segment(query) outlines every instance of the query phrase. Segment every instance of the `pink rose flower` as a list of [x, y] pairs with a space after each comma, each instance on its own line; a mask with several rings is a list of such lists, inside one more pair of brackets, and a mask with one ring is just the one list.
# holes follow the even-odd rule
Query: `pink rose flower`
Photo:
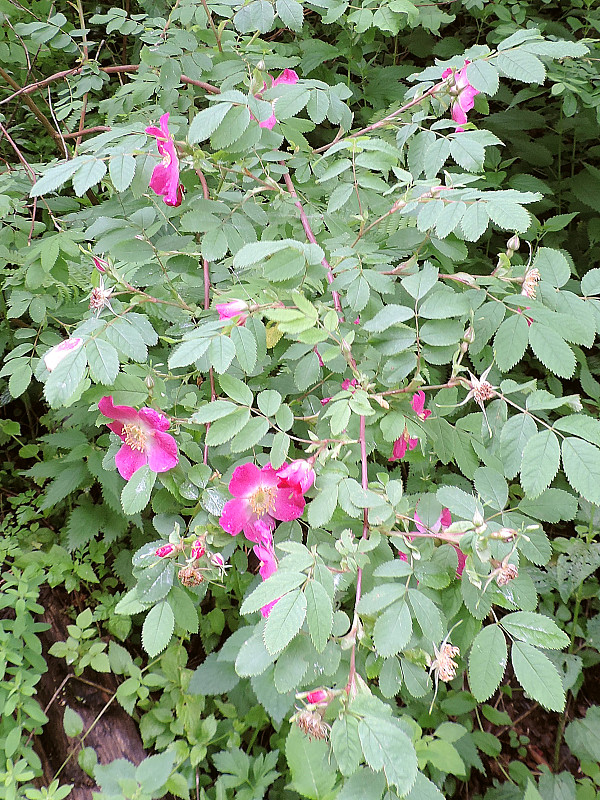
[[417, 415], [421, 420], [426, 420], [431, 414], [431, 410], [424, 410], [425, 398], [425, 393], [421, 390], [416, 393], [413, 397], [411, 402], [411, 406]]
[[275, 526], [275, 521], [289, 521], [299, 518], [304, 511], [305, 501], [301, 494], [288, 487], [280, 487], [278, 474], [269, 463], [261, 469], [251, 462], [238, 466], [234, 471], [228, 488], [234, 498], [226, 503], [219, 521], [222, 528], [232, 535], [238, 535], [243, 529], [246, 539], [263, 545]]
[[311, 463], [307, 460], [299, 459], [291, 462], [289, 465], [285, 464], [277, 470], [277, 476], [279, 480], [278, 487], [283, 488], [289, 487], [297, 493], [304, 494], [311, 488], [315, 480], [315, 473]]
[[358, 380], [354, 378], [352, 379], [346, 379], [342, 381], [341, 386], [342, 390], [351, 391], [355, 389], [358, 384]]
[[173, 138], [169, 132], [168, 128], [169, 112], [160, 116], [160, 128], [150, 126], [145, 129], [145, 133], [156, 138], [159, 153], [162, 157], [162, 161], [154, 168], [149, 186], [156, 194], [164, 197], [165, 204], [172, 206], [179, 206], [183, 198], [183, 191], [179, 179], [179, 161]]
[[216, 304], [215, 307], [219, 316], [219, 320], [223, 321], [238, 318], [237, 325], [244, 325], [247, 318], [248, 304], [242, 300], [236, 299], [226, 303]]
[[394, 442], [392, 455], [387, 461], [393, 461], [401, 459], [405, 456], [407, 450], [411, 451], [418, 445], [418, 438], [411, 438], [409, 435], [408, 430], [405, 426], [402, 436]]
[[43, 357], [43, 360], [47, 370], [51, 373], [68, 354], [77, 350], [83, 345], [83, 339], [79, 338], [69, 338], [50, 349]]
[[[451, 107], [451, 114], [452, 118], [456, 124], [456, 132], [463, 132], [464, 128], [461, 126], [467, 123], [467, 112], [473, 109], [474, 105], [474, 97], [480, 92], [469, 83], [467, 75], [467, 67], [470, 61], [466, 60], [464, 67], [460, 70], [454, 71], [454, 79], [450, 91], [455, 98], [452, 102]], [[446, 78], [452, 75], [454, 69], [448, 68], [442, 74], [442, 78]]]
[[[285, 69], [276, 79], [272, 79], [271, 88], [281, 84], [295, 85], [298, 82], [299, 78], [296, 72], [290, 69]], [[271, 103], [272, 107], [272, 114], [268, 119], [259, 123], [259, 127], [272, 130], [277, 121], [275, 114], [276, 99]], [[262, 96], [262, 92], [266, 90], [266, 84], [263, 85], [263, 90], [255, 95], [259, 100]]]
[[131, 407], [113, 405], [112, 396], [105, 396], [98, 403], [101, 414], [115, 421], [106, 424], [110, 429], [120, 437], [123, 443], [115, 458], [115, 462], [120, 475], [128, 481], [136, 471], [147, 464], [151, 471], [158, 473], [165, 472], [175, 467], [179, 461], [176, 441], [170, 434], [164, 433], [170, 426], [169, 420], [162, 414], [151, 408], [144, 407], [138, 411]]

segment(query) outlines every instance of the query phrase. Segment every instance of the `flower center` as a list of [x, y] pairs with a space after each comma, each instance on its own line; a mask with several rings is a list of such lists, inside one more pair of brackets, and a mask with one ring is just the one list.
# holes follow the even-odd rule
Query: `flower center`
[[125, 437], [125, 444], [133, 450], [143, 451], [145, 449], [146, 439], [146, 434], [141, 428], [132, 423], [128, 423], [123, 425], [122, 431]]
[[494, 397], [496, 393], [493, 386], [489, 382], [484, 380], [479, 382], [479, 385], [473, 387], [473, 396], [477, 403], [481, 405], [486, 401]]
[[267, 513], [272, 513], [275, 509], [275, 500], [277, 489], [276, 487], [263, 487], [261, 486], [253, 493], [249, 499], [250, 505], [253, 513], [260, 517]]

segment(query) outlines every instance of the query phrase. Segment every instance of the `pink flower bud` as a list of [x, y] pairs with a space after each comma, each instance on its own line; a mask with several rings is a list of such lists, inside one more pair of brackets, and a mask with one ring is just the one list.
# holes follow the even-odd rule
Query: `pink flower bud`
[[191, 550], [191, 555], [190, 553], [191, 558], [196, 560], [201, 558], [205, 553], [205, 549], [202, 540], [198, 539], [193, 543]]
[[171, 544], [168, 544], [161, 546], [155, 550], [155, 555], [159, 557], [159, 558], [163, 558], [172, 555], [175, 550], [176, 550], [175, 545]]
[[218, 568], [223, 568], [225, 563], [223, 556], [219, 553], [215, 553], [210, 557], [210, 561], [212, 565]]
[[330, 692], [325, 689], [319, 689], [308, 693], [306, 697], [307, 703], [312, 704], [319, 704], [329, 702], [330, 698]]
[[52, 348], [44, 355], [43, 360], [48, 371], [51, 372], [56, 368], [69, 353], [77, 350], [83, 345], [83, 339], [79, 338], [70, 338], [60, 343]]
[[104, 273], [109, 265], [107, 261], [96, 256], [92, 256], [93, 262], [96, 268], [99, 272]]

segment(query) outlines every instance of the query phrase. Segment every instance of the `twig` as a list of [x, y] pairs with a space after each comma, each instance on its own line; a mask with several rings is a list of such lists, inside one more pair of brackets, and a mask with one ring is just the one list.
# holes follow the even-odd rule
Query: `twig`
[[[299, 199], [293, 184], [289, 171], [284, 174], [284, 179], [288, 192], [294, 200], [294, 204], [300, 213], [300, 219], [309, 243], [318, 244], [310, 225], [308, 218]], [[327, 271], [327, 280], [329, 284], [333, 283], [334, 277], [332, 268], [325, 255], [321, 261], [323, 266]], [[342, 315], [342, 307], [339, 293], [335, 290], [332, 290], [332, 294], [335, 308], [339, 315]], [[281, 166], [286, 167], [285, 162], [280, 162]]]
[[111, 131], [113, 129], [109, 126], [97, 126], [86, 129], [80, 130], [76, 132], [63, 134], [64, 139], [72, 138], [76, 138], [78, 139], [83, 136], [94, 133]]
[[182, 83], [190, 84], [202, 88], [206, 91], [211, 94], [220, 94], [221, 90], [217, 87], [211, 84], [193, 79], [185, 75], [181, 75], [180, 79]]
[[[83, 65], [82, 67], [74, 68], [55, 73], [47, 78], [24, 87], [19, 87], [16, 83], [5, 71], [0, 69], [0, 76], [16, 90], [12, 95], [0, 101], [0, 105], [6, 104], [20, 95], [27, 95], [39, 88], [42, 88], [51, 83], [57, 80], [74, 75], [80, 74], [84, 69]], [[100, 67], [100, 70], [108, 74], [127, 72], [135, 72], [139, 69], [139, 65], [115, 65], [117, 66]]]
[[209, 24], [215, 36], [216, 41], [219, 52], [223, 53], [220, 37], [219, 35], [213, 19], [212, 14], [209, 8], [206, 0], [201, 0], [204, 9], [208, 19]]
[[312, 151], [317, 154], [326, 151], [339, 141], [358, 137], [386, 125], [397, 118], [401, 114], [412, 107], [420, 103], [428, 97], [432, 95], [441, 88], [447, 86], [447, 79], [432, 87], [424, 93], [382, 119], [341, 139], [338, 135], [334, 141]]

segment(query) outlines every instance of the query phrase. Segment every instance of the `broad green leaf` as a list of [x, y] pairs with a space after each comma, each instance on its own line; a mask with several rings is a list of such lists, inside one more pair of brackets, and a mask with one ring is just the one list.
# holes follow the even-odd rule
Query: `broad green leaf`
[[487, 206], [490, 217], [497, 225], [505, 230], [510, 231], [525, 232], [529, 227], [531, 223], [531, 218], [529, 213], [519, 204], [502, 199], [492, 200], [488, 202]]
[[[303, 23], [303, 5], [295, 0], [276, 0], [276, 7], [277, 13], [285, 26], [295, 31], [301, 31]], [[318, 122], [322, 122], [325, 117], [324, 115]]]
[[109, 386], [113, 384], [119, 371], [119, 358], [116, 349], [109, 343], [101, 339], [92, 339], [87, 342], [85, 348], [91, 376], [94, 382]]
[[502, 627], [513, 637], [526, 642], [531, 645], [548, 649], [562, 649], [568, 646], [570, 640], [568, 636], [558, 627], [554, 621], [544, 615], [525, 611], [519, 611], [504, 616], [501, 621]]
[[584, 760], [600, 762], [600, 707], [595, 705], [588, 708], [585, 717], [575, 720], [568, 725], [565, 731], [565, 739], [572, 753], [579, 759]]
[[[250, 124], [250, 110], [242, 104], [231, 107], [218, 127], [211, 136], [211, 144], [214, 149], [225, 149], [237, 142]], [[211, 260], [209, 256], [205, 254], [205, 258]]]
[[397, 654], [407, 646], [412, 635], [412, 620], [410, 611], [405, 601], [401, 600], [388, 607], [384, 613], [377, 617], [373, 632], [374, 645], [378, 654], [386, 658]]
[[402, 287], [416, 300], [420, 300], [430, 291], [437, 282], [438, 278], [438, 272], [437, 268], [433, 267], [430, 262], [426, 262], [419, 272], [414, 275], [401, 279]]
[[541, 494], [550, 484], [558, 471], [560, 459], [560, 447], [557, 436], [551, 431], [543, 430], [530, 438], [525, 445], [523, 452], [520, 481], [523, 488], [528, 497], [534, 498]]
[[227, 400], [218, 399], [208, 403], [203, 406], [192, 415], [191, 421], [197, 424], [209, 423], [233, 413], [239, 407]]
[[308, 521], [310, 526], [316, 528], [327, 524], [331, 518], [337, 506], [338, 498], [338, 484], [337, 483], [320, 490], [314, 499], [308, 504]]
[[58, 408], [67, 405], [76, 392], [84, 377], [87, 363], [85, 348], [81, 347], [77, 350], [69, 352], [50, 374], [44, 388], [44, 395], [52, 408]]
[[169, 356], [168, 363], [170, 369], [187, 366], [192, 364], [204, 355], [208, 349], [211, 342], [210, 338], [206, 337], [202, 337], [182, 342]]
[[68, 706], [65, 705], [63, 717], [63, 727], [66, 735], [71, 738], [79, 736], [82, 732], [84, 727], [84, 723], [82, 717], [74, 710]]
[[357, 719], [349, 714], [345, 714], [334, 722], [331, 730], [330, 739], [334, 754], [340, 771], [345, 777], [349, 777], [356, 772], [362, 759], [362, 749], [358, 731], [359, 723]]
[[157, 755], [150, 756], [146, 758], [137, 766], [135, 776], [142, 789], [151, 796], [163, 787], [173, 767], [175, 756], [173, 752], [164, 752]]
[[266, 33], [271, 29], [274, 21], [274, 10], [272, 4], [264, 0], [252, 0], [252, 2], [244, 6], [234, 15], [233, 19], [236, 29], [242, 33], [247, 33], [255, 31]]
[[359, 721], [359, 735], [361, 744], [366, 761], [373, 770], [378, 771], [383, 769], [388, 783], [393, 784], [401, 795], [405, 794], [410, 791], [415, 781], [417, 773], [417, 759], [414, 747], [407, 735], [401, 729], [399, 723], [392, 718], [372, 715], [366, 715]]
[[489, 467], [480, 467], [475, 471], [474, 478], [475, 487], [483, 503], [491, 506], [497, 510], [502, 510], [508, 502], [508, 484], [502, 475], [494, 469]]
[[600, 295], [600, 268], [594, 268], [585, 273], [581, 281], [581, 291], [584, 296]]
[[229, 336], [219, 335], [211, 340], [207, 353], [210, 363], [218, 374], [224, 374], [229, 367], [236, 353], [235, 345]]
[[188, 137], [191, 144], [201, 142], [209, 138], [218, 127], [231, 107], [232, 103], [220, 102], [212, 105], [196, 114], [190, 126]]
[[532, 266], [538, 269], [543, 280], [558, 288], [562, 287], [571, 277], [571, 270], [567, 258], [558, 250], [545, 247], [540, 247], [537, 252]]
[[146, 616], [142, 629], [142, 644], [145, 650], [152, 659], [167, 647], [173, 633], [175, 620], [171, 607], [167, 601], [163, 600], [151, 609]]
[[524, 642], [513, 642], [511, 658], [516, 677], [523, 688], [530, 696], [548, 710], [562, 712], [565, 702], [565, 696], [560, 676], [556, 668], [546, 656], [534, 647]]
[[274, 469], [279, 469], [286, 460], [291, 442], [291, 440], [287, 433], [280, 431], [273, 437], [270, 453], [270, 463]]
[[432, 687], [432, 683], [431, 678], [427, 671], [420, 666], [402, 657], [401, 661], [402, 673], [405, 685], [410, 694], [414, 697], [422, 697], [428, 693]]
[[416, 778], [415, 784], [410, 792], [405, 796], [405, 800], [444, 800], [444, 796], [433, 782], [420, 772], [418, 772]]
[[289, 592], [294, 590], [307, 580], [307, 576], [303, 573], [291, 571], [279, 570], [256, 588], [243, 602], [240, 611], [243, 615], [252, 613]]
[[442, 486], [437, 490], [436, 495], [437, 499], [444, 507], [448, 507], [452, 514], [457, 515], [464, 519], [472, 519], [476, 511], [480, 509], [474, 496], [454, 486]]
[[233, 438], [230, 445], [232, 453], [239, 453], [248, 451], [255, 447], [262, 440], [269, 430], [270, 426], [268, 420], [263, 417], [252, 417], [246, 424]]
[[78, 169], [74, 174], [72, 179], [73, 187], [76, 195], [80, 197], [103, 178], [107, 170], [106, 163], [100, 159], [90, 158], [80, 165]]
[[301, 628], [306, 616], [307, 602], [305, 595], [300, 589], [289, 592], [282, 597], [272, 609], [265, 623], [264, 634], [264, 641], [268, 651], [272, 654], [276, 654], [285, 648]]
[[460, 133], [452, 139], [450, 148], [452, 157], [460, 167], [470, 172], [477, 172], [482, 170], [485, 157], [485, 151], [482, 145], [472, 139], [465, 139], [463, 134]]
[[543, 62], [533, 54], [529, 53], [522, 49], [516, 48], [500, 52], [494, 62], [495, 66], [506, 76], [528, 84], [533, 83], [540, 84], [544, 83], [546, 72]]
[[236, 356], [239, 364], [243, 371], [248, 374], [254, 371], [257, 361], [257, 344], [254, 334], [244, 326], [235, 326], [231, 332], [231, 339], [235, 346]]
[[461, 220], [460, 225], [466, 240], [473, 242], [477, 241], [487, 229], [489, 221], [489, 216], [486, 203], [480, 201], [476, 201], [469, 205]]
[[329, 595], [320, 583], [314, 580], [308, 582], [304, 591], [306, 596], [307, 606], [306, 614], [309, 633], [314, 646], [318, 653], [322, 652], [325, 648], [332, 630], [333, 620], [333, 614], [332, 603]]
[[505, 637], [498, 625], [492, 624], [483, 628], [476, 637], [473, 643], [469, 658], [468, 670], [470, 687], [473, 694], [479, 702], [484, 702], [492, 696], [498, 687], [505, 671], [507, 660], [507, 647]]
[[433, 642], [439, 642], [443, 637], [443, 627], [440, 613], [436, 605], [422, 592], [416, 589], [408, 589], [408, 597], [418, 623], [425, 637]]
[[520, 470], [525, 445], [537, 432], [537, 426], [530, 414], [521, 413], [509, 418], [503, 427], [500, 436], [500, 449], [504, 473], [507, 478], [514, 478]]
[[[261, 632], [258, 632], [246, 640], [240, 649], [235, 662], [235, 671], [241, 677], [249, 677], [261, 675], [268, 669], [275, 659], [276, 656], [269, 653], [265, 646]], [[264, 626], [260, 622], [260, 629]]]
[[333, 796], [332, 792], [337, 780], [337, 772], [330, 762], [328, 745], [324, 740], [311, 739], [303, 733], [297, 725], [292, 725], [286, 740], [285, 753], [291, 775], [291, 788], [309, 800], [327, 800]]
[[78, 157], [54, 166], [44, 171], [43, 175], [34, 184], [30, 192], [30, 197], [36, 197], [56, 191], [61, 186], [78, 170], [82, 163], [82, 157]]
[[[369, 767], [360, 767], [358, 771], [345, 781], [344, 784], [335, 800], [381, 800], [386, 784], [385, 777], [382, 772], [373, 772]], [[422, 798], [413, 798], [413, 800], [422, 800]]]
[[301, 637], [296, 637], [279, 656], [274, 670], [273, 677], [275, 687], [279, 693], [284, 693], [297, 690], [305, 675], [309, 665], [306, 659], [307, 652], [310, 652], [305, 643], [306, 640]]
[[151, 471], [147, 465], [144, 465], [135, 472], [124, 487], [121, 494], [121, 501], [124, 513], [128, 515], [132, 515], [141, 511], [145, 508], [150, 500], [151, 493], [156, 479], [156, 473]]
[[203, 258], [210, 262], [220, 261], [228, 251], [228, 243], [226, 235], [222, 227], [212, 228], [202, 236], [201, 249]]
[[211, 653], [200, 666], [196, 668], [189, 681], [188, 690], [191, 694], [212, 695], [218, 695], [229, 691], [236, 686], [240, 679], [235, 670], [234, 664], [229, 662], [219, 661], [216, 653]]
[[503, 321], [496, 333], [494, 340], [494, 347], [498, 368], [503, 371], [508, 371], [523, 358], [529, 339], [529, 328], [524, 315], [515, 313]]
[[111, 158], [109, 162], [109, 172], [113, 185], [117, 192], [123, 192], [129, 187], [134, 177], [136, 164], [135, 159], [132, 155], [124, 153], [120, 153]]
[[587, 500], [596, 505], [600, 505], [600, 449], [586, 441], [572, 437], [567, 437], [562, 444], [562, 460], [565, 473], [571, 486]]
[[393, 603], [405, 595], [405, 587], [399, 583], [384, 583], [376, 586], [360, 598], [357, 609], [360, 614], [373, 615], [377, 612]]
[[388, 304], [383, 308], [371, 319], [365, 322], [364, 329], [370, 332], [379, 333], [384, 331], [398, 323], [402, 323], [414, 317], [414, 310], [406, 306], [402, 306], [394, 304]]
[[251, 406], [253, 402], [253, 392], [248, 388], [244, 382], [233, 376], [226, 374], [219, 376], [219, 382], [226, 395], [236, 402], [246, 406]]
[[495, 95], [499, 87], [499, 79], [498, 72], [492, 63], [482, 59], [474, 61], [467, 65], [467, 76], [470, 84], [481, 92], [491, 96]]
[[533, 518], [549, 522], [557, 523], [561, 520], [573, 520], [577, 512], [578, 504], [576, 496], [565, 490], [554, 488], [548, 488], [541, 495], [534, 499], [525, 498], [520, 502], [518, 507], [520, 511]]
[[570, 378], [573, 374], [576, 362], [573, 352], [562, 336], [552, 327], [534, 321], [529, 329], [529, 343], [534, 353], [548, 370], [563, 378]]

